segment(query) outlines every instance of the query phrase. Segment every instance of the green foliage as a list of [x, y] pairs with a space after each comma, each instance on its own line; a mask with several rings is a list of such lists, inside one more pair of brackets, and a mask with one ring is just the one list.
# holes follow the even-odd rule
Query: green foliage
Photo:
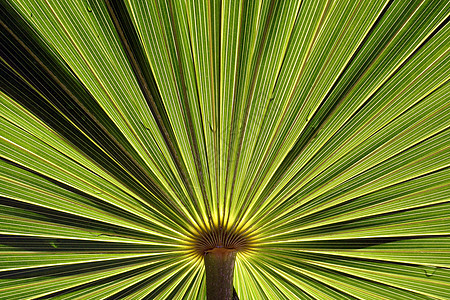
[[450, 299], [450, 179], [449, 31], [449, 1], [187, 1], [1, 0], [0, 157], [0, 299], [36, 299], [43, 297], [69, 299], [204, 299], [206, 291], [202, 251], [215, 244], [238, 248], [233, 285], [241, 299]]

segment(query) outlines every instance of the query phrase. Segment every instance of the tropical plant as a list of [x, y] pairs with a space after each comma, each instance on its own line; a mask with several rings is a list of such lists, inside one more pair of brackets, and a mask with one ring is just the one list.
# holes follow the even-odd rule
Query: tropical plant
[[450, 299], [449, 144], [449, 1], [314, 1], [189, 1], [1, 0], [0, 183], [0, 299], [205, 299], [231, 298], [233, 289], [241, 299]]

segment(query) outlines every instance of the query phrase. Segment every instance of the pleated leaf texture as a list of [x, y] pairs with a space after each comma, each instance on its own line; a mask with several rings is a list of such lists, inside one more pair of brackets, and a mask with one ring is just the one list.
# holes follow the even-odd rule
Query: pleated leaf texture
[[0, 183], [0, 299], [206, 299], [204, 252], [214, 246], [238, 249], [233, 284], [239, 299], [450, 299], [450, 170], [449, 1], [327, 1], [323, 0], [285, 1], [153, 1], [1, 0]]

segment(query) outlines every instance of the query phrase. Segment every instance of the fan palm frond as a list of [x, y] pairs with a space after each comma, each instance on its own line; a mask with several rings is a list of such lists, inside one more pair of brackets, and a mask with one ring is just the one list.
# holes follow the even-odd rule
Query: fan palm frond
[[[213, 297], [208, 286], [233, 285], [238, 299], [450, 299], [450, 179], [449, 32], [449, 1], [187, 1], [1, 0], [0, 85], [0, 299], [204, 299]], [[230, 261], [225, 269], [218, 267], [224, 260]]]

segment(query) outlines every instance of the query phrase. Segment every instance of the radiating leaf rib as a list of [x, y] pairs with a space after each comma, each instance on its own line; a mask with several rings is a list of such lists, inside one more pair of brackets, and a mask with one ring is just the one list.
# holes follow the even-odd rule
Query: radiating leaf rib
[[449, 238], [426, 238], [424, 239], [417, 239], [401, 240], [384, 244], [374, 245], [361, 249], [353, 249], [351, 248], [354, 244], [350, 243], [350, 247], [347, 249], [334, 249], [331, 247], [320, 250], [310, 249], [308, 245], [303, 251], [310, 251], [322, 253], [352, 257], [359, 257], [367, 259], [372, 259], [421, 265], [425, 273], [428, 268], [432, 269], [440, 267], [448, 268], [448, 261], [449, 253], [447, 245], [449, 242]]
[[[445, 100], [446, 88], [441, 91], [428, 98], [406, 114], [381, 130], [371, 137], [366, 142], [372, 141], [373, 147], [365, 153], [363, 143], [361, 148], [354, 152], [359, 154], [352, 154], [347, 157], [348, 164], [345, 165], [346, 158], [341, 160], [347, 170], [349, 171], [358, 166], [359, 163], [366, 161], [378, 153], [378, 157], [382, 160], [379, 164], [358, 175], [353, 173], [341, 178], [342, 174], [336, 175], [332, 181], [328, 178], [321, 179], [321, 175], [316, 177], [312, 186], [320, 186], [320, 184], [324, 184], [320, 189], [321, 192], [327, 192], [325, 186], [327, 181], [333, 185], [337, 184], [341, 181], [347, 180], [346, 184], [352, 186], [350, 194], [362, 195], [361, 191], [370, 191], [371, 187], [375, 190], [383, 186], [378, 183], [388, 180], [392, 184], [416, 177], [431, 171], [422, 171], [423, 173], [413, 175], [412, 169], [408, 169], [408, 175], [401, 169], [405, 170], [413, 164], [407, 157], [417, 157], [419, 164], [428, 165], [431, 169], [434, 165], [419, 159], [419, 153], [424, 156], [429, 147], [427, 146], [436, 141], [437, 151], [441, 151], [446, 152], [445, 142], [448, 130], [445, 129], [447, 122], [442, 120], [447, 120], [448, 113], [445, 102], [440, 103], [445, 106], [434, 107], [434, 104]], [[417, 142], [421, 140], [421, 133], [423, 138], [427, 138], [435, 133], [436, 137], [431, 137], [431, 142], [426, 140], [421, 144], [415, 147], [413, 146], [387, 161], [382, 162], [390, 153], [395, 154], [394, 150], [400, 151], [402, 146], [408, 147], [408, 142], [413, 140]], [[300, 194], [291, 199], [304, 204], [310, 199], [316, 198], [317, 196], [308, 192], [312, 189], [307, 185], [305, 186]], [[423, 121], [419, 122], [408, 127], [407, 122], [412, 122], [411, 116], [423, 116]], [[328, 169], [327, 175], [336, 174], [334, 170], [339, 170], [340, 164], [338, 163]], [[395, 129], [399, 132], [398, 136], [386, 139], [382, 137], [385, 132], [388, 135], [395, 133]], [[344, 194], [337, 200], [341, 202], [353, 198]], [[397, 173], [389, 172], [396, 167]], [[433, 112], [427, 111], [429, 108], [437, 110]], [[379, 146], [383, 141], [387, 141], [385, 145]], [[393, 176], [398, 177], [398, 180], [393, 180]], [[372, 177], [372, 181], [364, 179]], [[332, 205], [331, 201], [326, 205]], [[320, 203], [316, 201], [316, 206]], [[289, 212], [283, 207], [285, 212]], [[322, 208], [327, 206], [320, 205]], [[361, 161], [357, 162], [360, 157]], [[442, 166], [446, 165], [445, 161]], [[342, 185], [339, 189], [343, 189]]]
[[7, 252], [2, 250], [2, 255], [7, 256], [7, 261], [4, 257], [2, 260], [2, 267], [1, 271], [9, 271], [21, 269], [21, 270], [39, 267], [57, 266], [80, 263], [87, 263], [99, 261], [118, 259], [134, 257], [140, 257], [147, 256], [147, 254], [130, 254], [126, 253], [122, 254], [110, 254], [86, 253], [82, 254], [78, 253], [69, 253], [57, 254], [53, 252], [45, 253], [41, 252], [38, 258], [34, 252], [23, 252], [15, 251]]
[[141, 125], [142, 124], [138, 125], [141, 126]]
[[[114, 263], [110, 263], [101, 269], [99, 266], [92, 266], [88, 264], [83, 268], [78, 270], [75, 274], [73, 270], [67, 269], [54, 274], [62, 277], [60, 278], [47, 278], [47, 276], [43, 276], [36, 278], [27, 278], [26, 273], [23, 279], [17, 280], [14, 285], [9, 284], [5, 287], [1, 285], [0, 286], [3, 295], [20, 298], [26, 295], [31, 291], [36, 295], [41, 296], [57, 292], [61, 292], [68, 289], [73, 288], [79, 285], [86, 284], [99, 279], [106, 278], [122, 273], [126, 273], [135, 270], [142, 273], [142, 271], [150, 268], [151, 270], [150, 274], [154, 275], [168, 267], [165, 265], [166, 259], [163, 264], [157, 260], [153, 261], [148, 259], [148, 263], [144, 260], [128, 264], [123, 264], [123, 262]], [[17, 289], [21, 289], [19, 293], [17, 293]]]
[[[287, 182], [291, 180], [294, 176], [304, 165], [317, 151], [317, 150], [321, 149], [322, 145], [315, 144], [319, 142], [324, 144], [324, 139], [321, 139], [321, 135], [326, 134], [324, 138], [328, 139], [331, 137], [327, 134], [331, 131], [331, 132], [335, 133], [342, 125], [336, 127], [333, 123], [333, 125], [329, 124], [329, 125], [322, 127], [325, 129], [318, 134], [316, 138], [311, 141], [311, 150], [301, 152], [304, 154], [296, 161], [294, 161], [290, 158], [286, 159], [285, 163], [294, 164], [285, 170], [285, 167], [281, 166], [282, 167], [278, 168], [286, 174], [283, 181], [277, 182], [277, 190], [284, 189]], [[409, 49], [405, 47], [404, 49], [408, 51], [406, 57], [401, 55], [397, 56], [393, 55], [389, 56], [386, 56], [390, 49], [388, 48], [385, 52], [387, 53], [383, 55], [390, 59], [397, 58], [398, 63], [398, 59], [403, 59], [403, 62], [413, 51], [413, 50], [423, 43], [423, 40], [415, 39], [417, 40], [411, 39], [411, 41], [416, 41], [415, 48]], [[356, 106], [353, 106], [353, 110], [351, 114], [348, 115], [343, 113], [339, 113], [335, 112], [334, 117], [335, 115], [336, 120], [340, 120], [341, 123], [344, 118], [348, 118], [360, 107]], [[364, 100], [365, 99], [364, 95], [359, 95], [359, 97], [353, 100], [347, 104], [345, 102], [341, 104], [338, 108], [343, 109], [350, 105], [355, 105], [358, 103], [356, 99]], [[351, 120], [355, 124], [361, 123], [361, 117], [365, 118], [366, 114], [361, 113], [359, 118], [352, 118]], [[373, 84], [382, 84], [377, 80], [365, 80], [360, 82], [368, 83], [373, 82]], [[415, 30], [416, 34], [421, 34], [423, 39], [423, 35], [427, 34], [431, 34], [433, 31], [428, 32], [416, 31]], [[438, 14], [445, 14], [445, 9], [444, 11], [440, 10], [432, 10], [433, 13]], [[343, 128], [346, 130], [351, 130], [356, 127], [349, 124]], [[404, 45], [396, 41], [390, 43], [397, 46], [397, 48]], [[408, 24], [410, 27], [414, 26], [414, 23], [410, 20]], [[438, 22], [435, 26], [431, 26], [432, 30], [434, 30], [440, 22], [436, 21]], [[378, 106], [378, 101], [372, 101], [373, 105]], [[348, 145], [342, 141], [338, 141], [340, 145]], [[419, 14], [420, 17], [423, 18], [428, 15], [422, 13], [422, 15]], [[441, 76], [445, 76], [444, 73], [436, 73], [436, 75]], [[334, 154], [339, 147], [333, 146], [336, 151], [329, 154]], [[438, 34], [440, 37], [445, 39], [445, 34], [442, 35]], [[424, 51], [424, 56], [428, 55], [428, 51]], [[341, 140], [341, 134], [335, 136]], [[443, 19], [437, 18], [433, 20], [439, 20], [443, 21]], [[276, 173], [273, 179], [279, 177]], [[300, 178], [304, 179], [305, 178], [302, 173]], [[445, 51], [445, 49], [441, 47], [440, 51]], [[433, 51], [439, 51], [433, 47], [430, 48], [435, 50]], [[424, 64], [423, 67], [426, 68], [429, 66]], [[376, 86], [375, 91], [381, 86]], [[400, 105], [402, 102], [398, 101], [396, 102]], [[373, 93], [373, 90], [369, 90], [367, 91]], [[368, 134], [371, 133], [368, 131], [364, 131]], [[430, 10], [435, 8], [430, 6]], [[403, 105], [399, 107], [407, 108]], [[401, 64], [395, 66], [398, 68]], [[415, 64], [411, 64], [411, 66], [416, 66]], [[370, 40], [366, 42], [366, 43], [370, 43]], [[393, 80], [393, 84], [397, 83]], [[409, 27], [405, 27], [404, 30], [405, 30]], [[387, 64], [384, 62], [383, 66]], [[381, 96], [385, 95], [383, 92]], [[360, 138], [364, 138], [361, 135]], [[291, 171], [288, 174], [287, 171]], [[399, 76], [398, 78], [403, 78]], [[390, 97], [386, 99], [391, 99]], [[273, 195], [276, 193], [272, 193]], [[295, 155], [298, 156], [298, 154]]]

